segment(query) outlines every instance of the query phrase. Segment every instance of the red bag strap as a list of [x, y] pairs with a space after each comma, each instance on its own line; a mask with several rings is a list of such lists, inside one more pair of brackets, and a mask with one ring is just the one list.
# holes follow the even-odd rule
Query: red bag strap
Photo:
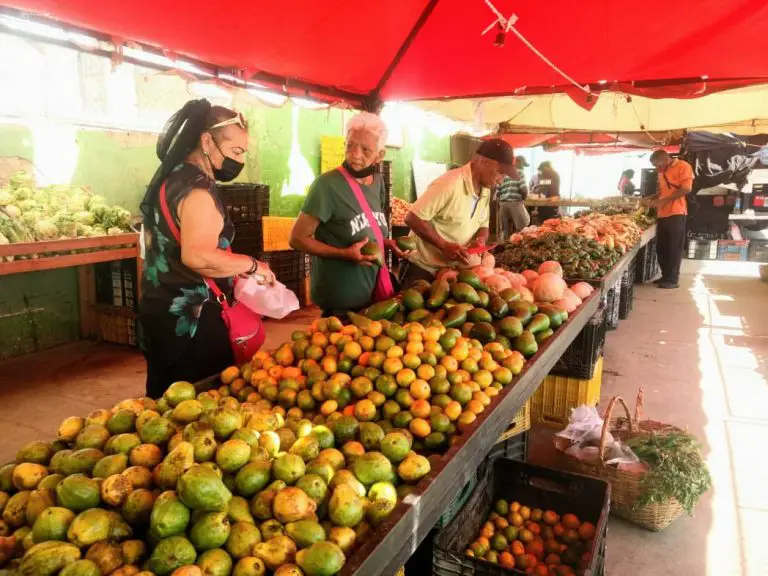
[[[375, 218], [368, 202], [359, 184], [342, 165], [338, 169], [347, 181], [353, 192], [359, 205], [366, 217], [377, 241], [382, 251], [385, 249], [383, 235], [379, 226], [378, 222]], [[384, 294], [390, 296], [395, 292], [390, 277], [389, 272], [382, 262], [382, 268], [379, 272], [377, 279], [380, 288]]]
[[[167, 200], [166, 187], [166, 182], [163, 182], [160, 189], [160, 206], [167, 225], [171, 233], [180, 245], [180, 231], [172, 217]], [[226, 297], [218, 286], [215, 281], [207, 277], [203, 277], [204, 282], [214, 295], [221, 306], [225, 309], [229, 308]], [[228, 247], [226, 251], [232, 251]]]

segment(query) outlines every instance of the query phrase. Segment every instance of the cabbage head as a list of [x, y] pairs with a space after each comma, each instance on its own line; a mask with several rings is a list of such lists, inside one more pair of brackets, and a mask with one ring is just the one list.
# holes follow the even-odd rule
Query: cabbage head
[[40, 240], [55, 239], [59, 234], [58, 227], [49, 219], [42, 219], [37, 222], [34, 227], [35, 234]]

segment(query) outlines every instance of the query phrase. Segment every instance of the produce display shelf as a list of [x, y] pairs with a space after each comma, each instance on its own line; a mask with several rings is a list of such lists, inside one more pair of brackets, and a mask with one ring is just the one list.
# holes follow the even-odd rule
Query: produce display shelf
[[525, 206], [538, 207], [554, 206], [561, 207], [590, 207], [604, 206], [607, 204], [618, 206], [625, 206], [630, 207], [639, 203], [639, 198], [635, 201], [610, 201], [606, 202], [605, 199], [593, 200], [595, 199], [562, 199], [557, 201], [535, 198], [529, 198], [524, 201]]
[[511, 417], [519, 411], [533, 394], [559, 358], [595, 312], [599, 303], [599, 296], [595, 292], [582, 305], [525, 366], [513, 384], [504, 388], [498, 396], [499, 400], [493, 409], [482, 413], [475, 423], [445, 455], [409, 496], [403, 500], [377, 531], [376, 536], [367, 541], [348, 561], [341, 573], [344, 576], [394, 575], [428, 535], [455, 496], [457, 486], [462, 486], [473, 476], [502, 433], [509, 424]]
[[[511, 420], [528, 402], [558, 360], [599, 308], [600, 293], [596, 290], [569, 318], [526, 364], [513, 383], [502, 390], [494, 407], [480, 414], [475, 422], [445, 454], [440, 461], [417, 486], [413, 494], [407, 496], [377, 530], [375, 536], [348, 558], [341, 576], [388, 576], [396, 574], [432, 530], [456, 496], [457, 487], [466, 485], [476, 474], [483, 461], [496, 446], [498, 439], [507, 428]], [[199, 392], [218, 385], [219, 376], [215, 375], [194, 384]], [[516, 443], [526, 440], [524, 434], [505, 441]]]
[[[120, 235], [10, 244], [0, 246], [0, 276], [7, 275], [88, 265], [97, 263], [139, 257], [139, 237], [137, 233], [126, 233]], [[31, 256], [36, 254], [43, 255], [33, 259], [19, 259], [20, 256]], [[3, 261], [12, 256], [13, 261]], [[43, 254], [56, 253], [50, 256]]]

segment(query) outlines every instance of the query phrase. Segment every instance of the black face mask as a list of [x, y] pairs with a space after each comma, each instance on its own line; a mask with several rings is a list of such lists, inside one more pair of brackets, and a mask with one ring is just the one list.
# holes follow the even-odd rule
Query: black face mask
[[244, 167], [244, 163], [239, 162], [225, 155], [214, 138], [212, 136], [212, 140], [216, 146], [223, 158], [222, 166], [219, 168], [214, 167], [211, 162], [212, 170], [215, 180], [223, 182], [228, 182], [236, 178], [241, 172]]
[[345, 160], [342, 165], [350, 174], [352, 176], [359, 179], [368, 177], [376, 173], [377, 162], [368, 167], [361, 170], [356, 170]]

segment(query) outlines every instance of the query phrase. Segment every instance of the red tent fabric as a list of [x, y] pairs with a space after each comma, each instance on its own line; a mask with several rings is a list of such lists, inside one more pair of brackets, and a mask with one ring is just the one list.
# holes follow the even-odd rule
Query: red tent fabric
[[[295, 89], [299, 80], [309, 92], [349, 100], [353, 105], [377, 99], [402, 100], [494, 96], [569, 89], [569, 84], [510, 32], [497, 47], [495, 31], [480, 35], [496, 19], [484, 0], [399, 0], [395, 2], [361, 2], [357, 0], [295, 0], [280, 3], [273, 0], [184, 0], [133, 0], [128, 3], [117, 0], [0, 0], [2, 4], [125, 40], [141, 42], [221, 67], [238, 69], [245, 77]], [[763, 0], [647, 0], [640, 2], [593, 0], [587, 3], [570, 0], [489, 0], [505, 15], [517, 15], [516, 29], [558, 67], [582, 85], [589, 83], [598, 88], [620, 82], [625, 89], [643, 91], [644, 95], [691, 97], [719, 88], [768, 81], [768, 3]], [[702, 92], [702, 76], [708, 80]]]

